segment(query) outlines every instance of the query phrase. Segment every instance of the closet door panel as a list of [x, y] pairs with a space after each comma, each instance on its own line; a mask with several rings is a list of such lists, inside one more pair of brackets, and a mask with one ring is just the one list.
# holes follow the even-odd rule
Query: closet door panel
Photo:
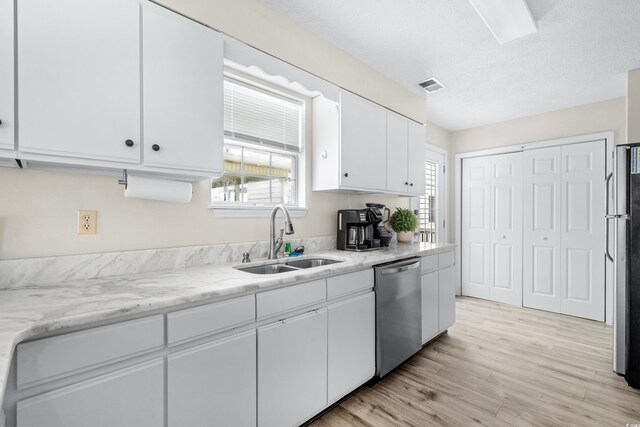
[[490, 295], [492, 300], [515, 305], [522, 306], [522, 184], [521, 161], [522, 153], [513, 153], [494, 156], [491, 159], [491, 237], [491, 291]]
[[560, 231], [561, 215], [561, 147], [551, 148], [530, 150], [523, 153], [524, 210], [523, 219], [523, 306], [555, 312], [561, 312], [561, 235]]
[[490, 251], [491, 223], [491, 179], [490, 170], [491, 160], [487, 157], [464, 159], [463, 164], [462, 243], [462, 295], [489, 299], [491, 295], [490, 283], [491, 277], [491, 255]]
[[604, 252], [605, 232], [604, 228], [605, 202], [605, 145], [602, 140], [588, 143], [562, 146], [562, 187], [564, 193], [562, 199], [562, 274], [561, 313], [573, 315], [600, 321], [604, 321], [605, 295], [605, 259]]

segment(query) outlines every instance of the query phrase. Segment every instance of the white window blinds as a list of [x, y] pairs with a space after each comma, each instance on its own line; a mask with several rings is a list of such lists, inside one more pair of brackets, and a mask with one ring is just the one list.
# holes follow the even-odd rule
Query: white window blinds
[[248, 85], [225, 76], [224, 85], [224, 128], [226, 137], [238, 141], [246, 142], [297, 152], [301, 151], [301, 135], [303, 103]]

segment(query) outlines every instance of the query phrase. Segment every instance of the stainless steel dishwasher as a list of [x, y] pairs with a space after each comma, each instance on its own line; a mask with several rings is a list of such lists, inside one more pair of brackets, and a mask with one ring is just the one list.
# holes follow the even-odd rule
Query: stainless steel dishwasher
[[376, 320], [376, 375], [380, 379], [421, 349], [421, 327], [422, 323], [420, 269], [420, 258], [412, 258], [396, 262], [375, 266]]

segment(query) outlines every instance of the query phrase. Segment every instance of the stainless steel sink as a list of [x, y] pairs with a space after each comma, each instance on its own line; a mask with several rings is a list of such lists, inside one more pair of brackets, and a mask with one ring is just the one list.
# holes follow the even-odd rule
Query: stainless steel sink
[[254, 274], [274, 274], [287, 272], [299, 270], [296, 268], [290, 267], [283, 264], [266, 264], [268, 265], [263, 265], [247, 267], [236, 267], [238, 270]]
[[299, 268], [304, 269], [329, 265], [342, 262], [343, 261], [325, 258], [310, 258], [308, 259], [303, 259], [292, 261], [287, 262], [286, 265]]
[[342, 260], [337, 260], [326, 258], [309, 258], [296, 260], [283, 263], [282, 262], [255, 266], [235, 266], [234, 268], [241, 271], [254, 274], [275, 274], [300, 270], [328, 265], [343, 262]]

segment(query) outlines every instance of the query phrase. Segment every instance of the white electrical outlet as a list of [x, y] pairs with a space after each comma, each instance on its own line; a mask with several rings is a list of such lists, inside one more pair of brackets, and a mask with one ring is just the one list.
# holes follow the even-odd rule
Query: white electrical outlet
[[97, 234], [97, 211], [93, 210], [82, 210], [78, 212], [78, 234]]

